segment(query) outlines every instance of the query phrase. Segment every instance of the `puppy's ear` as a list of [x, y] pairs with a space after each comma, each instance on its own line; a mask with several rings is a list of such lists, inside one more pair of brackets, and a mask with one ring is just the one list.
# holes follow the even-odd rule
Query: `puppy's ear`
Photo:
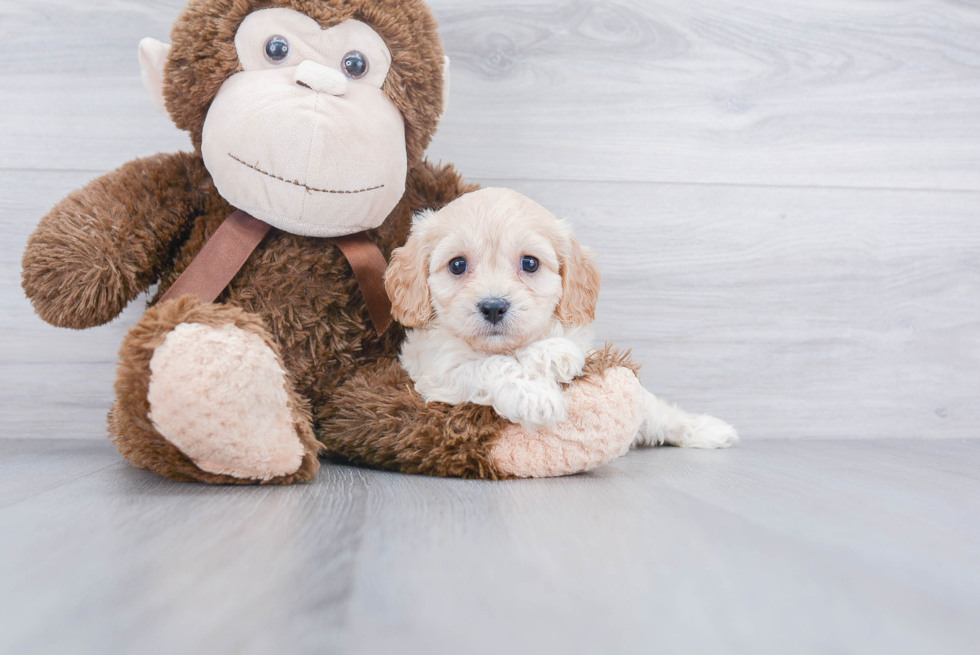
[[423, 240], [421, 236], [413, 232], [405, 245], [393, 251], [391, 261], [385, 275], [385, 288], [392, 304], [392, 316], [400, 323], [406, 327], [412, 328], [421, 327], [431, 319], [432, 310], [428, 285], [428, 257], [423, 248]]
[[574, 235], [570, 235], [566, 251], [561, 256], [562, 295], [556, 311], [559, 320], [567, 326], [584, 326], [589, 324], [595, 319], [595, 311], [601, 284], [601, 275], [594, 261], [594, 253], [582, 247]]

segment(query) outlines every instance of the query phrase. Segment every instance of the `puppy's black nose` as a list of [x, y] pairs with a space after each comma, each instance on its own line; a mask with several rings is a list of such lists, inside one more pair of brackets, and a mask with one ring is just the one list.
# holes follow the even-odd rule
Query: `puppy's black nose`
[[511, 305], [507, 300], [500, 298], [483, 299], [478, 305], [478, 307], [486, 320], [494, 325], [500, 322]]

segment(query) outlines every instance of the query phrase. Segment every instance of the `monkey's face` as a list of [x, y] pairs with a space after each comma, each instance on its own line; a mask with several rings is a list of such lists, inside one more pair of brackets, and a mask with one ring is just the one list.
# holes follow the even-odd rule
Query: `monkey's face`
[[239, 27], [234, 42], [242, 70], [225, 80], [209, 109], [203, 127], [201, 153], [219, 192], [229, 203], [285, 231], [306, 236], [325, 237], [346, 235], [379, 226], [403, 196], [407, 171], [407, 154], [403, 116], [382, 89], [391, 64], [391, 54], [383, 39], [365, 23], [350, 19], [323, 31], [314, 19], [294, 10], [279, 8], [255, 11]]

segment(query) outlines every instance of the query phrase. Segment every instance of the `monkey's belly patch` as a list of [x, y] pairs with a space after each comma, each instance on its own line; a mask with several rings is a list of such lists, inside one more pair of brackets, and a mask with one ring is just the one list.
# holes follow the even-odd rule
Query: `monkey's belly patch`
[[228, 152], [228, 156], [237, 162], [261, 174], [276, 180], [303, 188], [310, 192], [314, 192], [332, 194], [358, 194], [381, 189], [386, 186], [383, 184], [372, 187], [356, 190], [337, 190], [321, 189], [310, 186], [297, 180], [289, 180], [261, 169], [256, 165], [250, 164]]

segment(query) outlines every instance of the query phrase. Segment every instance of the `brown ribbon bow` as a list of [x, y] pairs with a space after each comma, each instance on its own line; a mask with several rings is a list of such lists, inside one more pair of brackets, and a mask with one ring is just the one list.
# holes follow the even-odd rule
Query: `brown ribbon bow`
[[[213, 302], [227, 286], [270, 230], [272, 226], [240, 210], [235, 210], [219, 227], [187, 268], [161, 298], [160, 302], [186, 295], [193, 295], [207, 303]], [[383, 254], [366, 232], [331, 239], [340, 249], [352, 268], [368, 309], [372, 321], [379, 336], [385, 332], [391, 323], [391, 303], [385, 291], [383, 282], [387, 264]]]

